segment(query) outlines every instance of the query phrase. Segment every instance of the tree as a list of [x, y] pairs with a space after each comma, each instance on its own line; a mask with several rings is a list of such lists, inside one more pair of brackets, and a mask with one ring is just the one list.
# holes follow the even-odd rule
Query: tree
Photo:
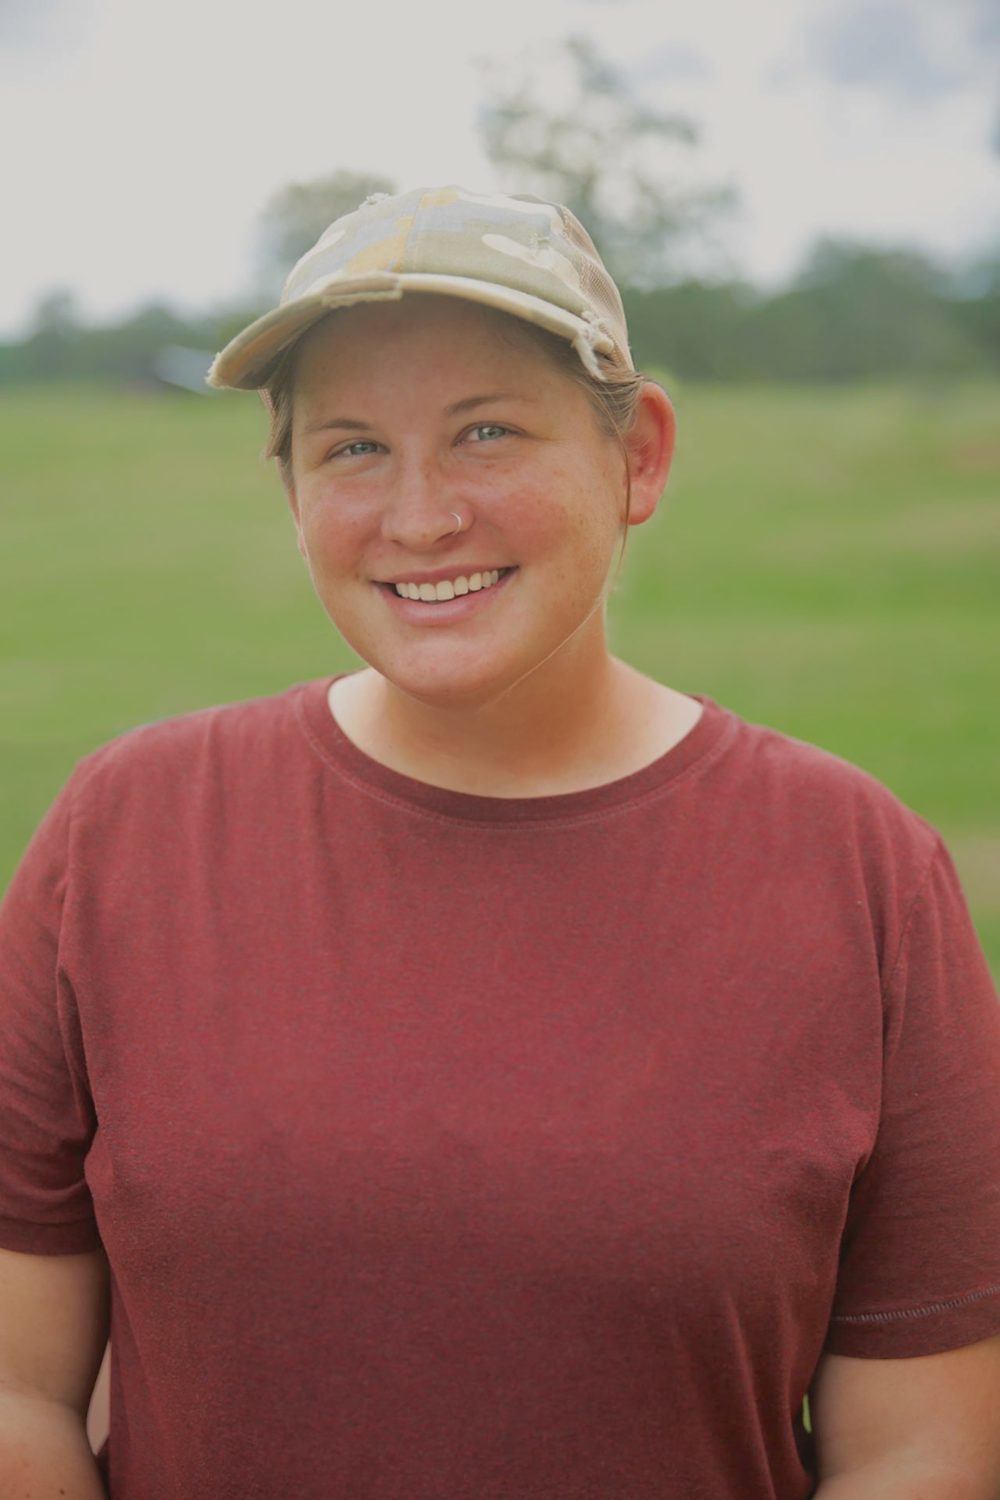
[[36, 334], [47, 334], [70, 337], [79, 331], [81, 321], [75, 293], [69, 288], [59, 287], [42, 294], [35, 306], [32, 319], [32, 332]]
[[971, 261], [953, 274], [949, 291], [955, 314], [970, 339], [985, 351], [994, 368], [1000, 367], [1000, 242], [975, 256]]
[[34, 310], [30, 334], [23, 346], [29, 378], [47, 380], [71, 378], [75, 374], [83, 331], [74, 292], [66, 288], [56, 288], [41, 295]]
[[933, 262], [916, 250], [887, 248], [826, 237], [813, 246], [792, 286], [760, 306], [748, 326], [769, 372], [783, 378], [862, 378], [889, 373], [962, 373], [988, 367], [988, 352], [977, 347], [964, 330], [947, 293], [947, 279]]
[[262, 269], [266, 282], [280, 286], [296, 261], [311, 248], [325, 228], [335, 219], [356, 208], [370, 195], [376, 193], [394, 193], [397, 189], [391, 180], [379, 174], [339, 170], [328, 176], [286, 186], [271, 196], [258, 218]]
[[640, 290], [626, 287], [623, 297], [635, 365], [659, 378], [662, 371], [669, 392], [671, 376], [679, 378], [738, 380], [754, 372], [754, 354], [746, 333], [761, 297], [746, 282], [708, 283], [686, 279], [668, 287]]
[[488, 98], [480, 113], [479, 126], [486, 153], [508, 191], [529, 192], [565, 204], [583, 221], [617, 280], [638, 287], [649, 287], [678, 278], [681, 242], [700, 236], [737, 202], [732, 187], [706, 187], [689, 178], [690, 156], [699, 136], [690, 118], [652, 109], [639, 98], [626, 76], [602, 58], [587, 38], [572, 37], [552, 48], [494, 66], [486, 65]]

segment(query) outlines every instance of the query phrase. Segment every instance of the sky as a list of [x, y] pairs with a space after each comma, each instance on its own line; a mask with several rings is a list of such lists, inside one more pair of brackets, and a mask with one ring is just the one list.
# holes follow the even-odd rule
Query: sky
[[276, 189], [343, 169], [385, 174], [402, 187], [453, 181], [476, 190], [498, 186], [476, 130], [488, 64], [501, 69], [573, 33], [590, 38], [653, 108], [689, 115], [701, 135], [687, 167], [694, 180], [736, 187], [741, 207], [701, 252], [706, 275], [730, 269], [767, 287], [787, 278], [814, 239], [823, 233], [916, 248], [958, 263], [1000, 243], [1000, 0], [577, 0], [434, 0], [349, 6], [312, 0], [170, 0], [0, 0], [0, 138], [4, 143], [0, 339], [24, 334], [40, 296], [56, 288], [72, 290], [88, 320], [111, 318], [156, 298], [188, 311], [236, 301], [252, 288], [259, 254], [258, 215]]

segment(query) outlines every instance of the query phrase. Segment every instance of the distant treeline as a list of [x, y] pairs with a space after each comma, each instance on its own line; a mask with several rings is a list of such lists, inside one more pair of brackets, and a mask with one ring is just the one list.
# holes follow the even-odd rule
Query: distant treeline
[[[787, 288], [767, 294], [746, 283], [687, 280], [662, 288], [625, 291], [625, 301], [634, 355], [639, 367], [668, 371], [679, 378], [715, 380], [844, 380], [885, 375], [966, 375], [1000, 373], [1000, 254], [961, 274], [945, 272], [917, 252], [884, 250], [841, 241], [820, 242]], [[70, 294], [54, 292], [39, 305], [29, 337], [0, 346], [0, 384], [87, 380], [144, 384], [171, 378], [165, 351], [187, 348], [213, 353], [263, 308], [243, 306], [199, 317], [183, 316], [165, 306], [151, 305], [111, 325], [89, 327], [77, 316]]]
[[944, 273], [921, 255], [829, 241], [818, 244], [790, 286], [767, 295], [744, 283], [711, 284], [689, 281], [666, 289], [625, 294], [626, 308], [636, 364], [664, 364], [681, 377], [717, 380], [843, 380], [883, 375], [1000, 374], [1000, 254], [961, 275]]

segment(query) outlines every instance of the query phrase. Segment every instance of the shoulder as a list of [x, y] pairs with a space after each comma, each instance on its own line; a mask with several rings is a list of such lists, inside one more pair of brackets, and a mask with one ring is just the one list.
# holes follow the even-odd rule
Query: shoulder
[[850, 816], [852, 825], [880, 825], [914, 839], [921, 848], [936, 842], [937, 834], [933, 826], [872, 773], [838, 754], [767, 725], [751, 722], [731, 713], [735, 728], [729, 743], [734, 768], [775, 811], [784, 802], [806, 816], [824, 818]]
[[833, 864], [846, 871], [853, 868], [867, 886], [898, 880], [911, 889], [919, 885], [942, 842], [937, 829], [873, 774], [839, 755], [774, 728], [730, 714], [731, 730], [720, 766], [726, 776], [730, 802], [743, 808], [742, 820], [767, 846], [784, 848], [791, 862], [815, 870]]
[[66, 786], [75, 806], [84, 812], [109, 803], [119, 806], [135, 795], [147, 807], [163, 801], [181, 786], [189, 799], [242, 775], [255, 778], [289, 760], [289, 743], [298, 736], [296, 707], [306, 684], [297, 684], [279, 693], [200, 709], [135, 726], [96, 748], [78, 762]]
[[195, 841], [201, 829], [218, 830], [239, 798], [243, 805], [261, 806], [276, 782], [275, 769], [293, 763], [298, 700], [307, 685], [299, 684], [276, 695], [209, 707], [137, 726], [114, 737], [79, 759], [41, 819], [15, 869], [7, 899], [23, 908], [63, 900], [67, 891], [116, 869], [133, 868], [130, 851], [141, 851], [144, 858], [161, 859], [168, 849]]
[[294, 716], [295, 702], [305, 685], [297, 684], [279, 693], [200, 708], [189, 712], [142, 723], [123, 732], [98, 747], [79, 763], [94, 772], [104, 767], [137, 765], [153, 760], [167, 760], [195, 753], [207, 743], [226, 744], [255, 739], [290, 722]]

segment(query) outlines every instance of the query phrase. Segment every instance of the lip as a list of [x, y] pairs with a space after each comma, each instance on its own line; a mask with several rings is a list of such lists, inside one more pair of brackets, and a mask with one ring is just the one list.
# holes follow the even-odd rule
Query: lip
[[[401, 597], [397, 594], [393, 585], [386, 582], [378, 586], [388, 605], [403, 621], [427, 627], [446, 625], [463, 619], [489, 607], [494, 596], [499, 595], [516, 575], [519, 570], [513, 566], [497, 583], [486, 588], [432, 604]], [[420, 582], [419, 576], [399, 581]], [[444, 573], [445, 578], [462, 576], [454, 573]], [[429, 577], [422, 581], [435, 581]], [[472, 572], [483, 570], [472, 568]]]
[[513, 566], [495, 563], [478, 563], [455, 564], [430, 570], [418, 570], [402, 573], [390, 579], [374, 579], [376, 583], [387, 586], [393, 586], [399, 583], [410, 582], [417, 584], [426, 583], [435, 583], [463, 576], [467, 578], [477, 572], [482, 573]]

